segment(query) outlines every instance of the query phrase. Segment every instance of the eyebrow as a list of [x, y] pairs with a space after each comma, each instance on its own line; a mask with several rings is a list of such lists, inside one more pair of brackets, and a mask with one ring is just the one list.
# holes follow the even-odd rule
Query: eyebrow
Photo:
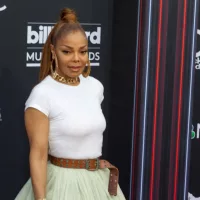
[[[66, 45], [60, 45], [71, 49], [73, 49], [73, 47]], [[86, 45], [83, 46], [79, 48], [82, 49], [88, 46]]]

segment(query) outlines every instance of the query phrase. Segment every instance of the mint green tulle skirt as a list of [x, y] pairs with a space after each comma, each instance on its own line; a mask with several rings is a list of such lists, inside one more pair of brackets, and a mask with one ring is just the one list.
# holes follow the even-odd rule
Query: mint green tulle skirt
[[[118, 196], [111, 196], [108, 192], [109, 173], [110, 173], [109, 169], [102, 169], [95, 171], [89, 171], [85, 169], [69, 169], [56, 166], [48, 162], [47, 172], [47, 176], [46, 197], [47, 200], [126, 200], [119, 186], [118, 187]], [[14, 200], [35, 200], [32, 188], [31, 179], [29, 179], [17, 196]]]

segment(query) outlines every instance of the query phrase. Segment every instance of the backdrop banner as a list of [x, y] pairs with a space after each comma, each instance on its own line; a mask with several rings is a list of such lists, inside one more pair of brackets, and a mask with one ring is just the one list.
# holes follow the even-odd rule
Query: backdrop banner
[[[198, 15], [199, 1], [194, 1], [186, 0], [182, 1], [176, 0], [141, 0], [139, 6], [140, 14], [138, 32], [138, 39], [136, 67], [137, 69], [136, 86], [134, 122], [133, 158], [132, 173], [132, 186], [131, 199], [136, 200], [184, 200], [188, 199], [189, 172], [190, 156], [192, 117], [192, 109], [194, 82], [194, 70], [196, 47], [196, 31], [198, 28]], [[200, 181], [200, 176], [192, 175], [197, 171], [191, 170], [192, 176], [196, 176]], [[198, 154], [191, 152], [197, 160]], [[193, 107], [198, 112], [198, 105]], [[200, 182], [196, 185], [199, 187]]]
[[[92, 68], [92, 75], [101, 81], [105, 88], [105, 99], [103, 105], [103, 111], [106, 117], [108, 116], [108, 110], [105, 108], [109, 101], [108, 86], [108, 73], [110, 64], [110, 60], [112, 13], [112, 1], [103, 0], [99, 1], [89, 0], [70, 0], [66, 1], [62, 0], [55, 1], [43, 0], [26, 1], [26, 0], [17, 1], [11, 0], [1, 0], [0, 5], [0, 56], [1, 60], [0, 65], [0, 130], [1, 138], [0, 142], [1, 160], [0, 175], [1, 179], [0, 183], [1, 199], [13, 200], [16, 195], [29, 177], [29, 165], [28, 161], [29, 151], [29, 146], [24, 124], [24, 104], [33, 87], [38, 81], [38, 76], [41, 57], [41, 53], [43, 45], [52, 27], [59, 18], [59, 13], [62, 8], [67, 7], [75, 9], [78, 15], [79, 20], [86, 32], [89, 43], [89, 56]], [[106, 156], [106, 145], [107, 131], [104, 132], [104, 144], [103, 148], [104, 156]]]

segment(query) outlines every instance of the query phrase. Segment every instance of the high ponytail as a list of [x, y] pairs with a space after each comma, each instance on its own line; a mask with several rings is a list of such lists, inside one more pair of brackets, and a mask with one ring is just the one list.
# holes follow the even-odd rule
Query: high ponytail
[[39, 75], [39, 81], [43, 80], [46, 76], [50, 74], [50, 69], [52, 61], [51, 49], [50, 46], [52, 42], [52, 32], [54, 31], [51, 31], [44, 45], [42, 53], [41, 64]]
[[60, 17], [60, 21], [62, 21], [66, 23], [78, 23], [77, 15], [76, 14], [74, 10], [67, 8], [65, 8], [61, 10]]

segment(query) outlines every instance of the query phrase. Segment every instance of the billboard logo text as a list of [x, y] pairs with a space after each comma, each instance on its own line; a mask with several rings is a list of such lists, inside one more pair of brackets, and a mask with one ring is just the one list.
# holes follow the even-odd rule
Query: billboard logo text
[[[40, 67], [40, 63], [42, 56], [42, 52], [43, 46], [45, 43], [49, 35], [55, 24], [56, 23], [52, 23], [28, 22], [27, 29], [27, 41], [26, 62], [26, 66], [29, 67]], [[88, 47], [89, 51], [88, 54], [91, 66], [100, 66], [100, 58], [101, 38], [101, 33], [102, 31], [101, 24], [93, 23], [84, 23], [80, 24], [82, 25], [85, 31], [87, 39], [88, 39]]]

